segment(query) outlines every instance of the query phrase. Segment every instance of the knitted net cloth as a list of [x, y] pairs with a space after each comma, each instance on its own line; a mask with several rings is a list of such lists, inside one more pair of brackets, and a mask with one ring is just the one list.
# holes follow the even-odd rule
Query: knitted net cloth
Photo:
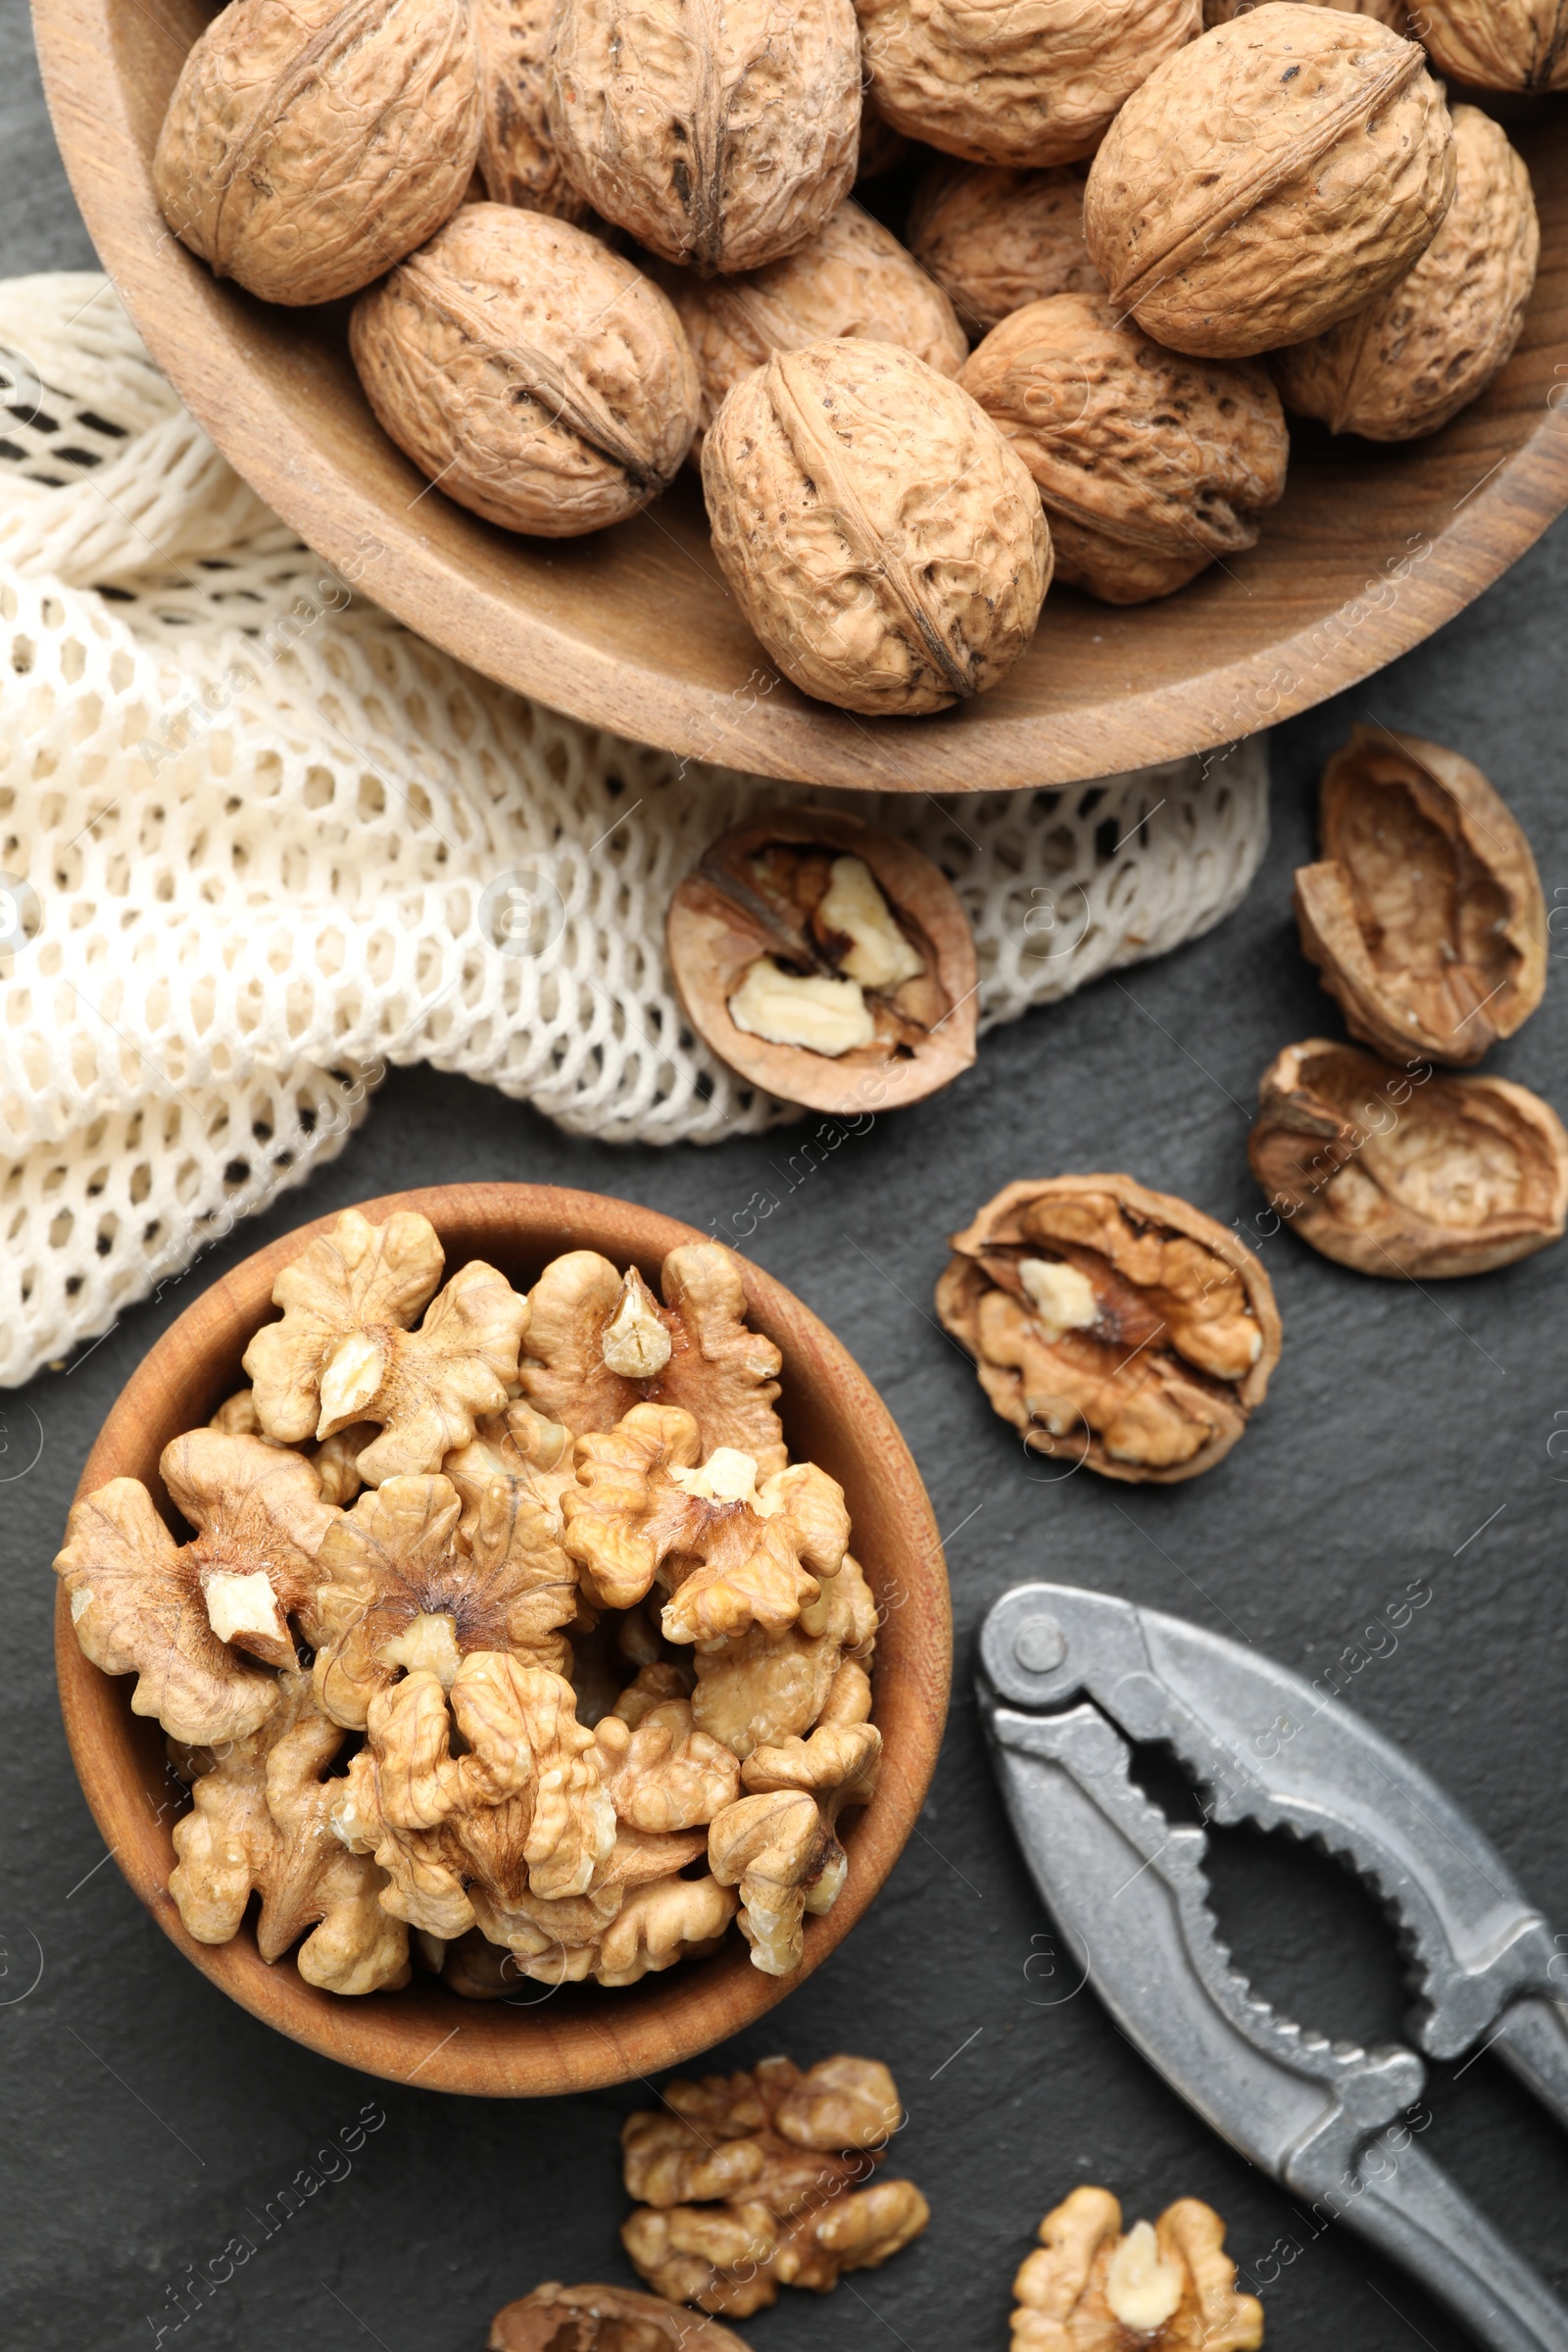
[[[240, 481], [178, 404], [99, 274], [71, 272], [0, 283], [0, 1385], [17, 1385], [189, 1263], [204, 1244], [341, 1150], [386, 1065], [426, 1060], [530, 1102], [569, 1132], [614, 1140], [710, 1141], [799, 1116], [717, 1062], [687, 1028], [665, 969], [662, 930], [670, 891], [715, 834], [764, 806], [812, 795], [615, 739], [504, 691], [430, 647], [328, 572]], [[953, 879], [975, 926], [985, 1027], [1203, 931], [1238, 904], [1265, 845], [1267, 763], [1257, 741], [1217, 761], [1187, 760], [1067, 791], [934, 799], [819, 793], [916, 842]]]

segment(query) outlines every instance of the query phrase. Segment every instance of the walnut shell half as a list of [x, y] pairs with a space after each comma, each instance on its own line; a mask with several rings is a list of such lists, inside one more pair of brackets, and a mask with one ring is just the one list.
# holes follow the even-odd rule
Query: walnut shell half
[[1453, 200], [1455, 166], [1447, 108], [1419, 49], [1371, 18], [1294, 0], [1271, 0], [1168, 58], [1127, 101], [1095, 159], [1084, 201], [1087, 244], [1115, 300], [1156, 340], [1178, 350], [1218, 357], [1248, 356], [1316, 335], [1361, 308], [1403, 272], [1431, 241]]
[[1568, 86], [1568, 13], [1558, 0], [1421, 0], [1414, 18], [1437, 70], [1468, 87], [1494, 91], [1560, 90]]
[[1007, 442], [969, 395], [913, 356], [891, 345], [845, 337], [775, 355], [731, 390], [704, 443], [703, 477], [715, 556], [742, 612], [778, 666], [802, 692], [867, 715], [909, 715], [939, 710], [997, 684], [1029, 644], [1051, 575], [1050, 537], [1033, 480]]
[[699, 394], [695, 364], [671, 306], [652, 281], [582, 229], [533, 211], [474, 203], [356, 305], [350, 323], [350, 350], [372, 408], [392, 439], [456, 502], [508, 528], [556, 538], [594, 531], [636, 513], [664, 488], [683, 463], [695, 428]]
[[1541, 1002], [1546, 975], [1546, 915], [1541, 881], [1527, 838], [1484, 774], [1454, 752], [1378, 727], [1358, 726], [1323, 771], [1320, 806], [1322, 858], [1296, 873], [1295, 901], [1302, 947], [1344, 1011], [1350, 1034], [1396, 1060], [1414, 1054], [1461, 1065], [1479, 1060], [1495, 1040], [1512, 1035]]
[[748, 2352], [741, 2338], [716, 2321], [700, 2317], [658, 2296], [611, 2285], [564, 2286], [552, 2280], [496, 2313], [487, 2341], [489, 2352]]
[[1495, 1077], [1433, 1075], [1430, 1064], [1392, 1064], [1331, 1040], [1312, 1039], [1284, 1050], [1259, 1081], [1259, 1114], [1248, 1144], [1251, 1167], [1273, 1209], [1319, 1252], [1361, 1273], [1417, 1280], [1481, 1273], [1512, 1262], [1560, 1240], [1568, 1220], [1568, 1135], [1551, 1107], [1523, 1087]]
[[731, 387], [773, 353], [835, 336], [893, 343], [908, 350], [944, 375], [956, 376], [967, 355], [967, 340], [947, 297], [885, 226], [848, 200], [804, 246], [758, 270], [706, 279], [671, 270], [664, 282], [694, 352], [703, 388], [700, 431], [704, 434]]
[[463, 0], [233, 0], [191, 47], [169, 103], [153, 160], [154, 185], [166, 220], [190, 250], [263, 299], [289, 305], [318, 304], [359, 290], [430, 236], [458, 208], [473, 168], [480, 133], [477, 56]]
[[[675, 986], [692, 1023], [721, 1059], [772, 1094], [828, 1113], [865, 1115], [922, 1098], [950, 1082], [974, 1060], [977, 988], [976, 951], [964, 909], [945, 876], [912, 846], [846, 814], [808, 806], [777, 809], [716, 839], [673, 894], [666, 938]], [[824, 977], [841, 993], [863, 1040], [829, 1053], [740, 1025], [730, 1005], [761, 958], [789, 972]], [[858, 861], [883, 903], [861, 942], [831, 920], [844, 891], [840, 864]]]
[[1481, 393], [1513, 354], [1536, 277], [1541, 236], [1528, 170], [1499, 125], [1473, 106], [1458, 106], [1452, 113], [1458, 176], [1455, 200], [1438, 234], [1409, 270], [1369, 306], [1325, 333], [1276, 354], [1272, 368], [1289, 410], [1320, 419], [1335, 433], [1352, 432], [1377, 441], [1403, 440], [1436, 431]]
[[786, 12], [767, 0], [560, 0], [546, 77], [551, 132], [567, 172], [597, 211], [667, 260], [707, 272], [759, 269], [811, 237], [849, 193], [856, 175], [860, 99], [860, 59], [852, 0], [801, 0]]
[[1083, 235], [1083, 177], [1072, 170], [1025, 171], [938, 160], [929, 167], [915, 188], [906, 228], [911, 254], [946, 291], [967, 330], [982, 335], [1022, 306], [1061, 292], [1104, 292], [1104, 282], [1088, 254]]
[[1175, 1483], [1198, 1475], [1228, 1453], [1264, 1396], [1281, 1348], [1281, 1325], [1271, 1284], [1258, 1259], [1228, 1229], [1178, 1198], [1147, 1190], [1122, 1174], [1096, 1174], [1015, 1182], [1004, 1188], [950, 1244], [956, 1253], [936, 1287], [941, 1323], [970, 1352], [994, 1410], [1023, 1433], [1027, 1448], [1128, 1482]]
[[1201, 0], [1036, 0], [1025, 10], [1004, 0], [857, 0], [872, 92], [884, 119], [906, 134], [971, 161], [1020, 167], [1054, 166], [1092, 155], [1118, 109], [1156, 65], [1195, 38], [1201, 28]]
[[1004, 431], [1035, 478], [1049, 518], [1059, 576], [1113, 604], [1131, 604], [1175, 591], [1216, 560], [1249, 549], [1258, 538], [1260, 513], [1278, 502], [1284, 491], [1290, 444], [1280, 402], [1265, 368], [1257, 363], [1193, 360], [1162, 349], [1103, 294], [1060, 293], [1017, 311], [993, 329], [970, 358], [959, 380]]

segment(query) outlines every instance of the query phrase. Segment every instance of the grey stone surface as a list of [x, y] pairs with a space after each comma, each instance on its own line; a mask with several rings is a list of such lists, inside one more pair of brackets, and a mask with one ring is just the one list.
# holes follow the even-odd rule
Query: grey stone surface
[[[1262, 2278], [1274, 2352], [1458, 2352], [1465, 2338], [1413, 2288], [1339, 2229], [1322, 2236], [1166, 2093], [1085, 1992], [1067, 2000], [993, 1793], [966, 1686], [974, 1625], [997, 1592], [1034, 1573], [1077, 1579], [1234, 1631], [1315, 1674], [1414, 1584], [1431, 1591], [1393, 1653], [1356, 1676], [1352, 1699], [1470, 1804], [1540, 1903], [1568, 1931], [1562, 1547], [1568, 1387], [1568, 1253], [1425, 1292], [1357, 1279], [1280, 1237], [1264, 1250], [1285, 1311], [1285, 1355], [1267, 1404], [1230, 1460], [1193, 1487], [1157, 1492], [1050, 1476], [1014, 1446], [928, 1312], [946, 1235], [1008, 1175], [1113, 1165], [1245, 1223], [1258, 1207], [1243, 1150], [1256, 1074], [1279, 1045], [1336, 1022], [1295, 945], [1289, 874], [1309, 851], [1315, 774], [1353, 717], [1418, 728], [1476, 757], [1518, 810], [1537, 848], [1549, 900], [1568, 898], [1561, 652], [1568, 533], [1559, 526], [1458, 623], [1367, 686], [1277, 733], [1274, 845], [1246, 906], [1212, 937], [988, 1039], [976, 1069], [945, 1097], [849, 1141], [812, 1174], [791, 1160], [807, 1133], [663, 1152], [576, 1143], [499, 1096], [422, 1070], [393, 1075], [343, 1158], [272, 1216], [235, 1236], [72, 1366], [0, 1402], [0, 1507], [10, 1609], [3, 1796], [7, 1849], [0, 1986], [9, 2050], [3, 2340], [19, 2352], [129, 2352], [177, 2319], [171, 2291], [242, 2231], [260, 2251], [166, 2342], [196, 2352], [380, 2344], [385, 2352], [478, 2352], [491, 2311], [544, 2278], [621, 2277], [616, 2130], [642, 2088], [537, 2106], [459, 2101], [362, 2080], [268, 2034], [178, 1959], [104, 1853], [70, 1768], [53, 1692], [50, 1564], [76, 1473], [109, 1403], [145, 1349], [206, 1281], [299, 1217], [400, 1185], [487, 1176], [596, 1187], [732, 1232], [832, 1323], [884, 1393], [916, 1453], [949, 1543], [959, 1637], [956, 1706], [932, 1799], [885, 1895], [833, 1962], [718, 2063], [854, 2049], [891, 2062], [910, 2110], [896, 2159], [929, 2193], [935, 2219], [916, 2249], [824, 2300], [794, 2294], [742, 2329], [764, 2352], [945, 2352], [1004, 2343], [1010, 2278], [1044, 2210], [1083, 2179], [1111, 2184], [1134, 2215], [1195, 2192], [1226, 2215], [1237, 2259]], [[1275, 2002], [1316, 2027], [1369, 2040], [1397, 2033], [1402, 2004], [1394, 1944], [1371, 1899], [1330, 1862], [1260, 1837], [1225, 1834], [1213, 1857], [1217, 1909], [1242, 1964]], [[1568, 2143], [1494, 2065], [1434, 2070], [1426, 2142], [1567, 2292]], [[31, 82], [24, 24], [12, 0], [0, 22], [0, 265], [10, 272], [87, 260]], [[1493, 1064], [1567, 1105], [1568, 976], [1555, 964], [1544, 1007]], [[304, 2168], [333, 2176], [270, 2238], [254, 2222]], [[368, 2104], [384, 2120], [351, 2158], [324, 2153]]]

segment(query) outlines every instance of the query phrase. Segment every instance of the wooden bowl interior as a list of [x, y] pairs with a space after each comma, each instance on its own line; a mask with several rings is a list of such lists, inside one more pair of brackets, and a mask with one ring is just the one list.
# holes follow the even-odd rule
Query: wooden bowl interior
[[[418, 1971], [407, 1990], [350, 2000], [307, 1985], [290, 1960], [263, 1963], [249, 1918], [231, 1943], [204, 1946], [186, 1934], [167, 1888], [181, 1789], [167, 1768], [161, 1727], [129, 1712], [130, 1679], [107, 1677], [81, 1655], [62, 1590], [56, 1620], [57, 1664], [68, 1740], [94, 1816], [128, 1882], [184, 1954], [253, 2014], [330, 2058], [380, 2076], [478, 2095], [546, 2095], [628, 2080], [685, 2061], [761, 2015], [823, 1961], [863, 1913], [906, 1842], [928, 1785], [943, 1732], [951, 1666], [951, 1623], [940, 1539], [916, 1469], [884, 1404], [843, 1347], [793, 1296], [755, 1266], [744, 1265], [751, 1317], [783, 1350], [781, 1409], [792, 1457], [814, 1459], [844, 1485], [855, 1532], [852, 1542], [883, 1615], [874, 1670], [875, 1718], [885, 1737], [884, 1778], [870, 1806], [845, 1821], [850, 1877], [831, 1914], [807, 1922], [804, 1969], [783, 1981], [755, 1970], [737, 1931], [710, 1960], [683, 1964], [625, 1989], [521, 1984], [514, 2000], [491, 2004], [464, 2001]], [[277, 1271], [335, 1218], [318, 1219], [253, 1256], [205, 1292], [148, 1354], [117, 1401], [82, 1473], [78, 1494], [124, 1474], [146, 1483], [183, 1534], [158, 1479], [159, 1453], [172, 1437], [201, 1424], [245, 1379], [239, 1360], [254, 1329], [276, 1314], [269, 1299]], [[403, 1194], [363, 1204], [375, 1222], [404, 1207], [429, 1215], [447, 1248], [447, 1272], [481, 1256], [524, 1287], [561, 1251], [594, 1247], [621, 1265], [635, 1261], [656, 1290], [662, 1256], [678, 1243], [707, 1237], [630, 1202], [552, 1188], [484, 1184]]]
[[1212, 568], [1177, 597], [1124, 612], [1054, 590], [1033, 647], [1002, 686], [963, 709], [916, 720], [864, 720], [807, 700], [779, 678], [741, 620], [712, 561], [699, 489], [690, 474], [641, 517], [582, 541], [537, 542], [492, 529], [431, 489], [376, 427], [346, 357], [343, 304], [317, 313], [269, 309], [212, 276], [162, 224], [147, 169], [169, 91], [207, 14], [191, 0], [33, 0], [37, 34], [56, 129], [90, 233], [155, 358], [234, 466], [315, 550], [410, 625], [494, 678], [584, 718], [696, 757], [771, 774], [878, 789], [959, 790], [1071, 782], [1235, 739], [1335, 693], [1422, 639], [1488, 585], [1568, 503], [1568, 155], [1563, 99], [1521, 103], [1508, 125], [1531, 167], [1543, 224], [1542, 270], [1517, 355], [1481, 400], [1432, 439], [1388, 449], [1296, 429], [1289, 489], [1254, 551]]

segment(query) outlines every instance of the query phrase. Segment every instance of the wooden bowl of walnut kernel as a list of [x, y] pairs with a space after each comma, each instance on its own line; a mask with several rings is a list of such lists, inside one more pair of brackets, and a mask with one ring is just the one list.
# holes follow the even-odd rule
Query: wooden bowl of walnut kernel
[[[484, 2097], [553, 2095], [647, 2077], [710, 2048], [761, 2015], [822, 1962], [861, 1918], [906, 1843], [926, 1792], [943, 1732], [951, 1672], [951, 1617], [939, 1534], [913, 1462], [878, 1395], [842, 1345], [797, 1298], [761, 1270], [720, 1250], [691, 1228], [624, 1200], [550, 1187], [473, 1184], [390, 1196], [283, 1236], [214, 1284], [162, 1338], [122, 1391], [82, 1473], [62, 1557], [56, 1664], [71, 1753], [105, 1842], [171, 1940], [229, 1996], [279, 2031], [329, 2058], [400, 2082]], [[708, 1925], [658, 1935], [647, 1923], [631, 1938], [631, 1965], [601, 1938], [591, 1957], [600, 1981], [566, 1981], [571, 1975], [564, 1926], [556, 1960], [527, 1962], [528, 1921], [551, 1911], [535, 1902], [539, 1877], [514, 1868], [510, 1877], [495, 1860], [509, 1836], [507, 1802], [488, 1789], [466, 1818], [461, 1861], [440, 1863], [415, 1835], [400, 1858], [374, 1838], [398, 1819], [393, 1779], [416, 1764], [416, 1738], [399, 1761], [390, 1725], [429, 1704], [443, 1717], [442, 1685], [465, 1738], [452, 1737], [452, 1762], [439, 1770], [490, 1772], [501, 1749], [486, 1742], [507, 1676], [553, 1687], [558, 1715], [570, 1717], [574, 1700], [584, 1728], [548, 1734], [564, 1756], [586, 1747], [589, 1778], [603, 1763], [611, 1866], [592, 1875], [613, 1890], [622, 1850], [631, 1856], [619, 1914], [605, 1904], [612, 1925], [658, 1889], [635, 1875], [660, 1848], [673, 1849], [668, 1821], [638, 1812], [609, 1776], [657, 1701], [663, 1716], [685, 1716], [672, 1755], [685, 1777], [687, 1814], [708, 1827], [672, 1855], [678, 1873], [657, 1885], [720, 1914]], [[617, 1606], [612, 1582], [625, 1568], [625, 1430], [686, 1422], [695, 1440], [701, 1415], [702, 1466], [664, 1481], [664, 1510], [684, 1494], [721, 1497], [718, 1506], [683, 1506], [723, 1518], [723, 1487], [702, 1484], [723, 1461], [732, 1470], [744, 1457], [721, 1446], [710, 1453], [710, 1411], [759, 1433], [756, 1451], [792, 1465], [771, 1475], [752, 1497], [767, 1528], [805, 1520], [797, 1498], [809, 1492], [815, 1499], [818, 1545], [823, 1497], [829, 1514], [847, 1507], [854, 1561], [841, 1559], [857, 1596], [854, 1641], [835, 1634], [827, 1677], [833, 1699], [803, 1710], [782, 1685], [769, 1695], [753, 1683], [740, 1690], [755, 1635], [677, 1649], [667, 1629], [675, 1594], [684, 1590], [698, 1638], [710, 1629], [697, 1621], [726, 1581], [685, 1564], [662, 1617], [657, 1607]], [[880, 1776], [866, 1776], [839, 1822], [821, 1782], [806, 1781], [821, 1811], [835, 1894], [825, 1905], [795, 1901], [793, 1965], [767, 1974], [779, 1838], [759, 1861], [753, 1816], [781, 1808], [772, 1820], [808, 1800], [790, 1790], [787, 1764], [801, 1767], [812, 1740], [790, 1737], [792, 1709], [858, 1728], [811, 1736], [872, 1752], [880, 1733]], [[483, 1611], [471, 1562], [482, 1559], [484, 1512], [506, 1503], [509, 1484], [493, 1466], [521, 1434], [577, 1427], [606, 1431], [566, 1447], [556, 1483], [511, 1482], [506, 1527], [538, 1526], [542, 1492], [557, 1514], [551, 1543], [573, 1544], [577, 1529], [594, 1570], [567, 1568], [564, 1604], [541, 1569], [523, 1605], [533, 1627], [569, 1629], [571, 1641], [526, 1633], [514, 1617], [465, 1617], [466, 1608]], [[464, 1355], [462, 1381], [449, 1394], [459, 1412], [469, 1411], [466, 1450], [440, 1455], [470, 1515], [444, 1538], [437, 1570], [416, 1574], [388, 1532], [395, 1519], [406, 1529], [418, 1503], [427, 1530], [446, 1491], [446, 1511], [454, 1521], [458, 1501], [444, 1477], [407, 1475], [429, 1432], [410, 1399], [429, 1371], [404, 1379], [401, 1349], [490, 1346], [486, 1314], [508, 1334], [514, 1377], [500, 1390]], [[333, 1309], [321, 1284], [371, 1267], [383, 1328], [367, 1304], [354, 1310], [368, 1328], [327, 1343], [302, 1414], [294, 1332], [328, 1328]], [[266, 1752], [264, 1796], [237, 1799], [265, 1807], [305, 1859], [234, 1872], [235, 1838], [250, 1836], [223, 1772], [257, 1777], [245, 1751], [260, 1742]], [[214, 1496], [221, 1492], [202, 1463], [238, 1445], [249, 1468], [220, 1473], [260, 1495], [267, 1487], [266, 1544], [225, 1544]], [[313, 1601], [294, 1599], [277, 1565], [291, 1544], [315, 1545], [325, 1563], [321, 1526], [330, 1521], [331, 1564], [347, 1597], [333, 1627], [318, 1582]], [[447, 1921], [447, 1941], [389, 1916], [391, 1904], [376, 1906], [377, 1891], [452, 1902], [513, 1937], [509, 1949]], [[136, 1557], [157, 1554], [166, 1635], [140, 1643], [122, 1592], [139, 1572]], [[723, 1813], [689, 1799], [693, 1760], [721, 1761], [737, 1788], [727, 1814], [738, 1825], [721, 1854]], [[358, 1382], [353, 1407], [368, 1416], [312, 1448], [298, 1439], [318, 1408], [329, 1419], [326, 1389]], [[279, 1802], [277, 1762], [302, 1729], [325, 1732]], [[181, 1572], [165, 1525], [186, 1540], [180, 1511], [206, 1533], [183, 1555], [200, 1596], [174, 1590]], [[294, 1670], [302, 1608], [317, 1610], [315, 1676]], [[298, 1901], [300, 1874], [324, 1849], [326, 1898]], [[509, 1534], [498, 1548], [503, 1566], [542, 1552], [537, 1536]], [[735, 1757], [694, 1737], [691, 1718], [710, 1722], [726, 1740], [736, 1720]], [[246, 1898], [254, 1888], [285, 1913], [264, 1959], [268, 1913]], [[516, 1399], [500, 1418], [479, 1419], [483, 1385]], [[379, 1391], [358, 1357], [378, 1348], [392, 1364]], [[396, 1567], [365, 1601], [367, 1561], [389, 1558]], [[264, 1555], [278, 1603], [258, 1592], [264, 1579], [234, 1571]], [[235, 1711], [273, 1703], [253, 1740]], [[666, 1806], [680, 1771], [660, 1782], [657, 1767], [644, 1786]], [[823, 1567], [822, 1593], [836, 1583], [821, 1557], [801, 1541], [800, 1561]], [[671, 1709], [664, 1687], [690, 1689], [697, 1665], [697, 1696]], [[281, 1629], [278, 1653], [255, 1631], [266, 1614]], [[564, 1511], [559, 1490], [592, 1453], [588, 1479], [577, 1479]], [[352, 1832], [367, 1819], [364, 1788], [378, 1831], [355, 1842]], [[783, 1780], [752, 1768], [764, 1757], [785, 1759]], [[594, 1283], [617, 1292], [622, 1306], [588, 1299]], [[273, 1285], [286, 1267], [285, 1316], [277, 1319]], [[535, 1743], [535, 1780], [548, 1785], [547, 1750]], [[556, 1273], [547, 1333], [542, 1272]], [[454, 1442], [452, 1421], [429, 1446], [429, 1458]], [[662, 1268], [667, 1259], [684, 1272], [664, 1278], [664, 1307], [658, 1306]], [[652, 1339], [664, 1374], [644, 1378]], [[534, 1806], [526, 1852], [532, 1855], [544, 1799]], [[570, 1690], [536, 1663], [553, 1655]], [[705, 1668], [712, 1661], [710, 1713], [703, 1714]], [[749, 1864], [764, 1874], [761, 1895], [742, 1873]], [[221, 1719], [236, 1736], [219, 1741], [208, 1728]], [[467, 1563], [469, 1600], [450, 1565]], [[200, 1622], [192, 1640], [177, 1622], [182, 1612]], [[194, 1774], [197, 1803], [187, 1810], [184, 1783]], [[333, 1726], [368, 1721], [362, 1739]], [[394, 1281], [407, 1313], [387, 1307]], [[459, 1706], [460, 1690], [475, 1696], [477, 1713]], [[519, 1325], [526, 1326], [520, 1371], [515, 1363]], [[562, 1859], [562, 1838], [545, 1859], [552, 1868]], [[293, 1450], [266, 1429], [288, 1431]]]
[[[1309, 427], [1293, 431], [1288, 482], [1255, 546], [1222, 534], [1199, 550], [1222, 555], [1181, 592], [1130, 608], [1053, 586], [1028, 648], [991, 690], [925, 716], [871, 715], [811, 699], [775, 671], [719, 573], [695, 473], [682, 467], [652, 505], [584, 538], [540, 538], [498, 527], [430, 483], [379, 427], [351, 361], [343, 305], [273, 307], [218, 278], [164, 225], [151, 162], [181, 61], [210, 20], [201, 0], [33, 0], [45, 85], [68, 171], [97, 249], [154, 357], [226, 457], [278, 514], [363, 593], [481, 672], [577, 716], [724, 766], [825, 785], [922, 792], [1036, 787], [1123, 770], [1246, 735], [1340, 692], [1427, 637], [1493, 582], [1568, 504], [1568, 156], [1558, 97], [1529, 89], [1501, 106], [1535, 186], [1542, 263], [1516, 350], [1474, 404], [1424, 438], [1388, 444]], [[1092, 81], [1106, 101], [1073, 128], [1063, 155], [1083, 159], [1140, 76], [1201, 27], [1196, 1], [1161, 12], [1157, 55], [1142, 11], [1107, 10], [1139, 53]], [[988, 119], [982, 9], [953, 34], [980, 44], [959, 78], [980, 122], [921, 118], [924, 136], [952, 153], [1000, 165], [1060, 162], [1037, 142], [1014, 154], [1016, 123]], [[858, 0], [864, 50], [884, 116], [909, 130], [877, 42], [925, 35], [937, 19], [899, 0]], [[1500, 92], [1531, 77], [1512, 61], [1481, 66], [1449, 20], [1485, 28], [1498, 13], [1474, 0], [1446, 0], [1429, 44], [1439, 71], [1459, 59]], [[830, 158], [832, 188], [848, 185], [847, 150]], [[1176, 125], [1196, 118], [1183, 85]], [[534, 200], [563, 211], [559, 190]]]

